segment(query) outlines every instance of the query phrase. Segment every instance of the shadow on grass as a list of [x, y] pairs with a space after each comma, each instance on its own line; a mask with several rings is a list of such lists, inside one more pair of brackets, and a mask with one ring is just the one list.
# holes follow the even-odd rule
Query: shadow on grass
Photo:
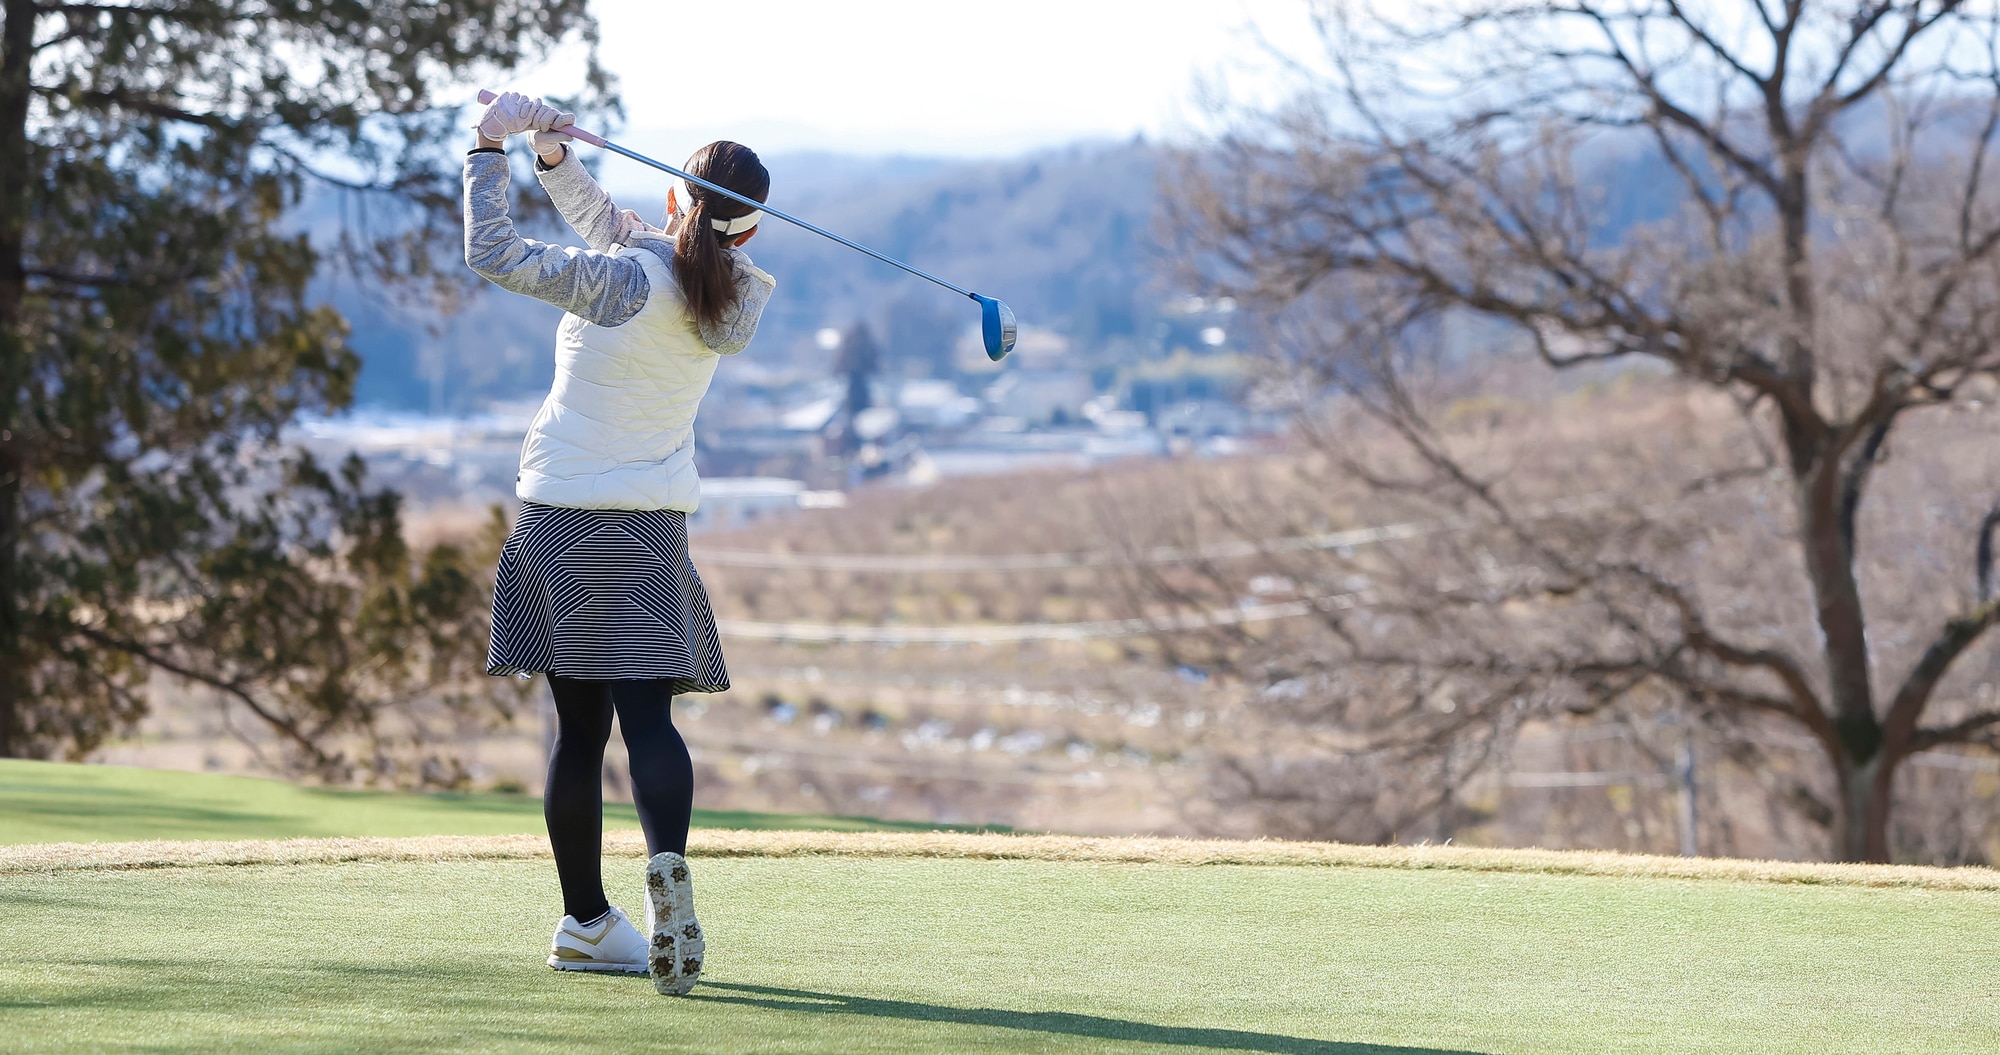
[[210, 802], [162, 801], [160, 796], [132, 789], [63, 789], [61, 798], [44, 790], [32, 797], [9, 795], [0, 790], [0, 802], [10, 812], [41, 824], [72, 823], [78, 835], [96, 835], [107, 828], [123, 835], [123, 828], [157, 837], [173, 837], [195, 832], [244, 830], [256, 835], [294, 821], [292, 817]]
[[852, 1015], [1003, 1028], [1090, 1038], [1227, 1051], [1266, 1052], [1281, 1055], [1479, 1055], [1467, 1051], [1332, 1041], [1220, 1028], [1169, 1026], [1074, 1013], [1022, 1011], [988, 1008], [964, 1008], [752, 985], [714, 982], [702, 984], [691, 998], [770, 1009]]
[[[116, 1011], [120, 1015], [178, 1013], [196, 1009], [255, 1018], [275, 1012], [299, 1020], [291, 1025], [314, 1032], [340, 1010], [361, 1002], [388, 1016], [401, 1014], [418, 993], [444, 991], [454, 1016], [490, 1027], [487, 1031], [460, 1021], [458, 1042], [539, 1040], [566, 1049], [579, 1039], [515, 1017], [523, 1010], [521, 992], [483, 991], [476, 973], [434, 963], [301, 962], [285, 965], [262, 964], [229, 972], [230, 981], [219, 983], [214, 965], [159, 957], [90, 956], [91, 977], [67, 976], [26, 992], [0, 992], [0, 1014]], [[714, 981], [698, 987], [688, 1001], [715, 1005], [1016, 1030], [1021, 1032], [1212, 1051], [1272, 1053], [1276, 1055], [1479, 1055], [1469, 1051], [1326, 1040], [1234, 1029], [1163, 1025], [1077, 1013], [958, 1007]], [[254, 1022], [244, 1021], [237, 1042], [253, 1037], [263, 1050], [309, 1052], [357, 1050], [348, 1042], [263, 1034]], [[645, 977], [596, 975], [562, 980], [595, 988], [623, 982], [644, 1005], [657, 1007]], [[213, 1050], [216, 1038], [205, 1034], [191, 1037], [160, 1037], [147, 1050], [203, 1052]], [[271, 994], [294, 994], [273, 1006]], [[558, 989], [537, 987], [552, 1000]]]

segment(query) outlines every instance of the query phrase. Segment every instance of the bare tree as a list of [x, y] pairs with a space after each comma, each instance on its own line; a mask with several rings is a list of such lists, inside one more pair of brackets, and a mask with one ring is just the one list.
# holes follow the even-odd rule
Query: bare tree
[[[1371, 722], [1423, 722], [1428, 740], [1484, 742], [1528, 714], [1587, 711], [1669, 696], [1728, 729], [1773, 722], [1802, 729], [1825, 755], [1828, 779], [1773, 786], [1831, 823], [1833, 857], [1886, 861], [1897, 769], [1914, 753], [1949, 744], [2000, 745], [2000, 704], [1968, 687], [1968, 656], [2000, 615], [1991, 580], [1991, 540], [2000, 512], [1968, 507], [1941, 468], [1870, 507], [1871, 487], [1892, 450], [1943, 450], [1953, 431], [1941, 412], [1991, 399], [2000, 362], [2000, 181], [1991, 176], [2000, 124], [2000, 8], [1986, 2], [1585, 0], [1376, 7], [1360, 0], [1316, 8], [1326, 60], [1296, 67], [1311, 89], [1277, 110], [1237, 113], [1230, 131], [1186, 155], [1173, 176], [1174, 221], [1214, 287], [1264, 307], [1295, 392], [1333, 395], [1303, 427], [1348, 508], [1391, 510], [1480, 525], [1475, 538], [1442, 530], [1363, 556], [1279, 554], [1319, 610], [1311, 662], [1281, 663], [1283, 635], [1241, 633], [1231, 647], [1293, 677], [1402, 679], [1400, 703], [1379, 703]], [[1570, 436], [1590, 448], [1559, 453], [1560, 428], [1468, 422], [1465, 407], [1504, 382], [1510, 346], [1564, 375], [1664, 366], [1687, 392], [1681, 420], [1644, 416]], [[1941, 502], [1954, 508], [1956, 582], [1937, 577], [1928, 548], [1903, 545]], [[1153, 576], [1153, 595], [1190, 596], [1230, 573], [1196, 568]], [[1328, 582], [1368, 578], [1369, 604], [1328, 605]], [[1727, 560], [1710, 543], [1717, 528], [1768, 535]]]

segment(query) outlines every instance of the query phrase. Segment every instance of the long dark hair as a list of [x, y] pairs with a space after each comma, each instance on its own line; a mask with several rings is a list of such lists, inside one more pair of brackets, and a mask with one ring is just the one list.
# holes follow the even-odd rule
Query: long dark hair
[[[712, 221], [734, 219], [753, 211], [751, 206], [698, 186], [683, 183], [680, 190], [692, 200], [682, 203], [682, 224], [677, 234], [673, 262], [673, 272], [694, 318], [703, 326], [717, 325], [737, 300], [734, 263], [724, 244], [739, 236], [724, 236], [713, 228]], [[760, 202], [767, 198], [770, 176], [754, 151], [731, 141], [716, 141], [696, 151], [687, 161], [684, 171]]]

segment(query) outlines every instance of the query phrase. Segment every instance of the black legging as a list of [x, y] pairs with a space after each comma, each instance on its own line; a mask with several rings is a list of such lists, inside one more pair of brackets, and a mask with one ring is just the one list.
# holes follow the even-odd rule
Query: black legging
[[597, 919], [609, 908], [601, 879], [602, 783], [603, 756], [615, 711], [628, 751], [632, 791], [650, 854], [685, 851], [693, 798], [693, 770], [688, 748], [671, 722], [669, 680], [591, 680], [549, 676], [558, 722], [544, 794], [544, 812], [567, 913], [583, 923]]

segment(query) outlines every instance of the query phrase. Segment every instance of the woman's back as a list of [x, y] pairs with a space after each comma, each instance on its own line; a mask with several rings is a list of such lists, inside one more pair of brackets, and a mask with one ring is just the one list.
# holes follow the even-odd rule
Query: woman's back
[[[693, 424], [720, 357], [694, 321], [656, 246], [672, 247], [664, 235], [640, 232], [621, 254], [640, 261], [657, 292], [637, 315], [618, 327], [599, 326], [574, 315], [566, 316], [557, 334], [556, 380], [525, 441], [517, 492], [525, 500], [582, 508], [694, 510], [700, 498], [693, 458]], [[769, 279], [745, 258], [738, 262], [743, 274], [768, 286]]]
[[[504, 155], [467, 162], [467, 260], [483, 275], [506, 287], [568, 309], [557, 335], [555, 382], [524, 443], [517, 495], [525, 501], [577, 508], [695, 510], [700, 498], [693, 454], [693, 422], [719, 357], [747, 346], [775, 283], [738, 247], [716, 237], [706, 221], [694, 233], [707, 241], [707, 256], [692, 267], [686, 260], [688, 238], [671, 236], [617, 208], [572, 155], [537, 172], [552, 201], [591, 247], [585, 251], [533, 242], [515, 235], [505, 213], [508, 173]], [[702, 281], [707, 318], [700, 318], [683, 284]]]

